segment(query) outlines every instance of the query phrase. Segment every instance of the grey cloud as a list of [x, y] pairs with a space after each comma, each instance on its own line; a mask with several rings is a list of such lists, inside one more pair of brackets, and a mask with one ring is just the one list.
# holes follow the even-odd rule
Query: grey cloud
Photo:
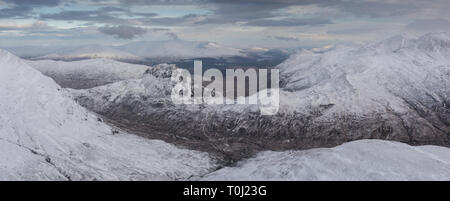
[[175, 25], [188, 24], [194, 22], [200, 16], [193, 14], [189, 14], [181, 17], [163, 17], [147, 18], [141, 21], [145, 24], [150, 25], [158, 25], [171, 26]]
[[50, 27], [47, 23], [43, 22], [33, 22], [35, 23], [24, 25], [0, 25], [0, 31], [15, 30], [21, 30], [34, 31], [38, 30], [40, 31], [44, 31], [49, 30], [54, 28], [52, 27]]
[[5, 2], [14, 4], [24, 6], [57, 6], [62, 1], [60, 0], [2, 0]]
[[170, 29], [166, 28], [152, 28], [151, 30], [156, 32], [165, 31], [170, 31]]
[[129, 16], [136, 16], [149, 17], [153, 17], [158, 15], [155, 13], [137, 12], [132, 12], [131, 9], [127, 8], [122, 8], [111, 6], [106, 6], [108, 7], [103, 7], [99, 8], [97, 12], [102, 13], [109, 13], [116, 12], [123, 13]]
[[100, 7], [99, 9], [91, 11], [81, 10], [76, 10], [62, 11], [58, 13], [42, 14], [39, 17], [42, 19], [63, 20], [66, 21], [82, 21], [103, 23], [107, 23], [122, 24], [127, 23], [129, 21], [119, 16], [122, 15], [144, 17], [154, 17], [158, 15], [154, 13], [133, 12], [129, 9], [122, 8], [116, 7]]
[[[111, 20], [111, 16], [106, 13], [111, 12], [123, 12], [130, 16], [139, 16], [145, 18], [151, 18], [157, 15], [153, 13], [139, 12], [131, 12], [130, 7], [138, 5], [195, 5], [212, 11], [212, 14], [203, 16], [202, 20], [194, 23], [201, 24], [219, 24], [226, 23], [245, 22], [255, 20], [266, 20], [275, 17], [279, 17], [283, 15], [278, 10], [292, 6], [300, 6], [315, 5], [319, 7], [330, 7], [359, 16], [381, 17], [398, 16], [410, 14], [433, 6], [444, 10], [449, 9], [450, 5], [447, 0], [434, 0], [430, 1], [414, 0], [405, 1], [401, 0], [384, 0], [379, 1], [367, 0], [182, 0], [118, 0], [122, 5], [101, 8], [96, 11], [82, 11], [85, 12], [97, 12], [88, 14], [93, 15], [97, 14], [97, 17], [91, 17], [84, 15], [83, 17], [71, 16], [68, 14], [84, 14], [71, 11], [65, 11], [55, 14], [45, 14], [44, 17], [57, 20], [75, 20], [84, 19], [88, 21], [99, 20], [97, 21], [107, 20]], [[76, 1], [66, 0], [2, 0], [16, 6], [1, 10], [0, 17], [4, 18], [9, 17], [14, 17], [27, 16], [32, 8], [38, 6], [56, 6], [65, 3], [77, 4]], [[155, 24], [172, 24], [176, 25], [184, 23], [190, 23], [183, 17], [179, 18], [159, 18], [151, 22]], [[96, 0], [90, 0], [99, 5], [108, 5], [107, 3], [112, 1]], [[82, 4], [90, 1], [86, 0], [81, 3]]]
[[179, 39], [178, 35], [172, 32], [168, 32], [167, 35], [169, 37], [174, 40], [179, 40]]
[[144, 35], [149, 30], [144, 29], [144, 28], [129, 26], [124, 25], [120, 25], [118, 26], [107, 26], [99, 28], [99, 31], [102, 33], [116, 37], [122, 39], [132, 39], [136, 37]]
[[361, 27], [347, 28], [347, 27], [344, 29], [340, 28], [342, 29], [330, 30], [326, 32], [329, 34], [341, 35], [354, 34], [359, 34], [371, 32], [378, 31], [382, 29], [382, 27], [378, 26], [371, 26], [365, 27], [367, 26], [363, 26]]
[[[333, 8], [349, 15], [376, 17], [383, 17], [407, 15], [434, 6], [444, 10], [449, 8], [448, 0], [432, 0], [432, 4], [428, 1], [416, 0], [403, 1], [403, 0], [384, 0], [379, 1], [367, 0], [186, 0], [119, 0], [115, 1], [105, 0], [90, 0], [89, 5], [96, 5], [99, 10], [68, 10], [57, 13], [48, 13], [34, 14], [32, 8], [40, 6], [50, 6], [63, 5], [64, 3], [77, 4], [87, 4], [88, 0], [78, 2], [70, 0], [2, 0], [8, 3], [10, 7], [6, 8], [0, 10], [0, 18], [22, 18], [39, 16], [39, 18], [44, 20], [83, 21], [93, 24], [98, 23], [103, 23], [115, 25], [124, 25], [129, 22], [128, 18], [124, 18], [124, 16], [135, 17], [132, 19], [136, 24], [143, 25], [182, 26], [209, 24], [220, 24], [241, 22], [245, 25], [267, 27], [321, 25], [332, 24], [333, 20], [327, 19], [326, 15], [321, 14], [314, 15], [314, 13], [307, 18], [294, 18], [281, 10], [293, 6], [303, 6], [314, 5], [320, 8]], [[190, 14], [180, 17], [160, 17], [156, 14], [151, 12], [145, 12], [133, 10], [132, 8], [141, 5], [195, 5], [211, 12], [203, 15], [195, 14]], [[114, 2], [114, 4], [107, 4], [110, 2]]]
[[[202, 19], [194, 22], [196, 24], [220, 24], [227, 23], [244, 22], [250, 20], [269, 18], [278, 16], [273, 11], [293, 5], [302, 1], [282, 0], [242, 0], [238, 1], [234, 0], [189, 0], [191, 1], [171, 0], [126, 0], [120, 1], [125, 5], [137, 5], [135, 4], [144, 5], [196, 5], [209, 10], [213, 13], [209, 15], [202, 15]], [[162, 18], [151, 19], [149, 22], [155, 24], [159, 24], [176, 25], [186, 23], [192, 23], [192, 20], [200, 16], [194, 15], [187, 15], [182, 17]], [[312, 0], [305, 0], [310, 1]]]
[[179, 40], [179, 36], [175, 33], [170, 31], [172, 30], [171, 29], [165, 28], [150, 28], [152, 29], [148, 29], [146, 30], [151, 31], [157, 33], [163, 32], [164, 33], [165, 31], [165, 35], [172, 39], [173, 40]]
[[277, 15], [274, 11], [291, 6], [300, 6], [315, 5], [319, 7], [333, 7], [348, 13], [358, 16], [381, 17], [398, 16], [410, 14], [420, 10], [435, 6], [444, 10], [450, 7], [448, 0], [433, 0], [429, 1], [417, 0], [382, 0], [378, 1], [368, 0], [190, 0], [186, 1], [176, 0], [120, 0], [125, 5], [131, 5], [135, 4], [148, 5], [201, 5], [212, 9], [215, 15], [206, 21], [209, 23], [217, 23], [243, 21], [255, 19], [268, 18]]
[[300, 41], [298, 38], [294, 37], [279, 36], [274, 36], [273, 38], [278, 40], [285, 41]]
[[61, 0], [4, 0], [2, 1], [11, 4], [6, 8], [0, 9], [0, 18], [25, 18], [34, 16], [33, 9], [34, 8], [42, 6], [49, 6], [51, 7], [59, 5], [60, 1]]
[[147, 17], [154, 17], [159, 15], [155, 13], [151, 13], [137, 12], [131, 12], [131, 11], [127, 14], [130, 16], [137, 16], [149, 18]]
[[419, 9], [424, 7], [426, 5], [422, 5], [421, 1], [408, 1], [406, 4], [406, 1], [393, 2], [389, 2], [377, 1], [379, 2], [371, 1], [350, 1], [348, 2], [344, 1], [336, 5], [337, 7], [346, 12], [354, 14], [358, 16], [382, 17], [400, 16], [403, 15], [410, 14], [417, 11]]
[[271, 26], [275, 27], [288, 26], [297, 26], [318, 25], [330, 24], [334, 23], [331, 20], [322, 18], [299, 19], [296, 18], [287, 18], [289, 19], [275, 20], [264, 19], [251, 21], [247, 23], [246, 24], [246, 25], [253, 26], [267, 26], [271, 27]]
[[113, 16], [109, 14], [104, 12], [94, 11], [84, 11], [78, 10], [80, 11], [63, 11], [59, 13], [45, 14], [41, 14], [40, 17], [42, 19], [62, 20], [69, 21], [88, 21], [107, 22], [111, 22], [109, 23], [116, 22], [122, 22], [126, 21], [121, 19]]
[[111, 6], [106, 6], [108, 7], [102, 7], [98, 9], [99, 11], [104, 12], [126, 12], [130, 10], [128, 9], [115, 7]]
[[427, 31], [439, 31], [450, 30], [450, 21], [445, 19], [418, 19], [408, 24], [405, 28], [408, 30]]
[[0, 18], [22, 18], [29, 17], [32, 11], [32, 9], [31, 7], [23, 6], [15, 6], [11, 8], [8, 8], [0, 9]]
[[207, 0], [118, 0], [123, 3], [121, 4], [128, 5], [191, 5], [208, 2]]

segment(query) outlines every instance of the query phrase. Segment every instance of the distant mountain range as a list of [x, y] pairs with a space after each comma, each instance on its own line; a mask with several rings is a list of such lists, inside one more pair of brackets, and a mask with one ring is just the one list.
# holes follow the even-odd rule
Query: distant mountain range
[[[172, 40], [168, 41], [147, 41], [135, 42], [119, 46], [91, 45], [60, 47], [45, 47], [35, 46], [13, 47], [2, 47], [21, 57], [36, 60], [44, 59], [61, 60], [69, 61], [74, 60], [104, 58], [122, 60], [140, 60], [152, 58], [164, 58], [179, 59], [199, 57], [215, 57], [238, 56], [243, 56], [244, 54], [241, 49], [231, 48], [212, 42], [203, 42], [176, 40]], [[261, 49], [258, 51], [262, 51], [265, 49]]]

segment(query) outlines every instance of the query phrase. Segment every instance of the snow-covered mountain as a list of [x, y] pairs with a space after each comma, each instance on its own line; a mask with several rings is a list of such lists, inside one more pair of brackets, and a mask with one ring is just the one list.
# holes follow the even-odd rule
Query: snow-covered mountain
[[227, 167], [207, 175], [200, 179], [213, 181], [214, 180], [224, 181], [235, 180], [241, 181], [246, 180], [263, 181], [267, 180], [284, 181], [288, 180], [295, 181], [313, 181], [317, 180], [324, 181], [336, 180], [343, 181], [361, 181], [386, 180], [391, 181], [398, 180], [402, 181], [413, 180], [431, 180], [435, 181], [440, 180], [446, 181], [450, 180], [450, 149], [444, 147], [432, 146], [426, 146], [414, 147], [404, 144], [396, 142], [376, 140], [362, 140], [348, 143], [342, 145], [334, 148], [326, 148], [298, 151], [274, 152], [270, 151], [259, 153], [256, 157], [240, 162], [235, 167]]
[[34, 57], [33, 60], [43, 60], [47, 59], [56, 60], [64, 60], [68, 61], [73, 60], [90, 59], [103, 58], [107, 59], [126, 60], [134, 60], [138, 58], [138, 57], [128, 52], [123, 51], [118, 48], [113, 46], [91, 45], [75, 47], [67, 47], [59, 49], [51, 53], [42, 56]]
[[[379, 126], [377, 130], [373, 130], [374, 137], [381, 137], [419, 144], [426, 143], [449, 145], [450, 122], [450, 36], [447, 32], [423, 35], [418, 38], [410, 38], [402, 36], [393, 37], [380, 42], [360, 47], [338, 47], [334, 50], [323, 53], [314, 53], [305, 51], [294, 56], [279, 66], [281, 73], [284, 90], [290, 92], [285, 95], [285, 112], [294, 111], [307, 111], [311, 108], [320, 110], [320, 117], [315, 119], [314, 124], [322, 124], [329, 123], [330, 119], [349, 118], [352, 123], [352, 127], [372, 121]], [[338, 133], [343, 133], [341, 128]], [[346, 130], [352, 130], [349, 126]]]
[[[182, 149], [158, 140], [149, 140], [129, 134], [105, 124], [103, 120], [76, 104], [72, 99], [71, 95], [61, 88], [52, 80], [26, 64], [26, 62], [5, 51], [0, 50], [0, 111], [0, 180], [171, 180], [175, 179], [226, 180], [450, 180], [450, 152], [448, 148], [432, 146], [413, 147], [400, 143], [375, 140], [365, 140], [348, 143], [331, 149], [320, 149], [278, 152], [268, 151], [260, 153], [255, 157], [238, 163], [233, 167], [227, 167], [214, 172], [216, 161], [211, 158], [209, 154]], [[91, 97], [84, 100], [91, 100], [96, 110], [111, 109], [111, 102], [121, 103], [122, 106], [131, 106], [129, 101], [142, 100], [135, 105], [150, 106], [152, 113], [159, 117], [172, 118], [164, 121], [167, 127], [173, 126], [175, 133], [170, 137], [181, 138], [201, 137], [212, 140], [218, 134], [202, 132], [196, 136], [189, 135], [193, 129], [192, 124], [201, 125], [205, 130], [209, 130], [208, 125], [216, 125], [213, 120], [223, 120], [219, 117], [247, 123], [251, 121], [238, 116], [239, 113], [253, 113], [248, 108], [222, 107], [206, 107], [202, 109], [182, 106], [176, 108], [165, 100], [171, 84], [168, 78], [175, 65], [158, 65], [147, 71], [144, 78], [123, 81], [89, 90], [73, 90], [80, 97], [88, 91]], [[226, 141], [227, 151], [251, 149], [263, 140], [248, 137], [238, 129], [239, 135], [230, 135], [237, 142]], [[176, 121], [186, 121], [186, 114], [191, 114], [189, 123], [184, 124], [185, 134], [181, 133]], [[202, 118], [201, 113], [210, 113], [212, 118]], [[228, 124], [230, 131], [237, 128], [232, 124]], [[105, 100], [90, 99], [101, 96]], [[119, 107], [116, 112], [126, 111]], [[219, 138], [213, 145], [218, 146]], [[163, 111], [169, 113], [161, 117]], [[274, 144], [280, 139], [272, 139]], [[154, 121], [157, 125], [163, 121]], [[200, 122], [207, 119], [211, 122]], [[254, 139], [252, 143], [246, 140]], [[266, 150], [272, 144], [267, 144]], [[227, 116], [218, 115], [219, 112]], [[95, 92], [102, 94], [91, 94]]]
[[173, 59], [181, 59], [207, 57], [218, 57], [243, 56], [244, 54], [241, 49], [227, 47], [214, 42], [193, 41], [175, 40], [169, 40], [167, 41], [140, 41], [118, 46], [98, 45], [66, 46], [68, 47], [40, 47], [36, 46], [16, 47], [8, 47], [6, 49], [20, 56], [35, 60], [46, 60], [44, 59], [71, 61], [77, 60], [103, 58], [127, 61], [140, 61], [148, 59], [168, 58]]
[[396, 37], [360, 47], [336, 47], [327, 51], [302, 51], [278, 66], [281, 72], [280, 112], [273, 116], [261, 116], [256, 106], [234, 105], [202, 105], [196, 106], [174, 105], [169, 97], [171, 84], [169, 79], [149, 73], [143, 79], [120, 82], [87, 90], [75, 91], [74, 94], [82, 105], [116, 121], [120, 124], [144, 133], [148, 130], [166, 131], [172, 133], [165, 140], [182, 143], [209, 151], [223, 153], [233, 161], [252, 154], [260, 150], [280, 150], [335, 146], [349, 141], [369, 138], [394, 140], [416, 145], [427, 144], [450, 146], [450, 36], [446, 33], [436, 33], [416, 38]]
[[5, 51], [0, 50], [0, 176], [0, 180], [163, 180], [184, 179], [205, 174], [215, 167], [214, 162], [206, 153], [181, 149], [158, 140], [149, 140], [125, 133], [107, 125], [99, 118], [78, 105], [66, 91], [58, 86], [51, 78], [46, 77], [17, 57]]
[[211, 42], [183, 41], [184, 40], [173, 40], [169, 41], [137, 42], [128, 44], [118, 47], [121, 51], [129, 52], [139, 57], [144, 58], [158, 58], [162, 57], [177, 58], [189, 58], [212, 57], [221, 57], [242, 55], [241, 50], [239, 49], [223, 46], [217, 43]]
[[135, 79], [142, 78], [143, 74], [148, 68], [148, 66], [125, 63], [107, 59], [91, 59], [89, 60], [85, 60], [69, 62], [49, 60], [26, 61], [29, 65], [55, 80], [59, 85], [65, 88], [82, 89], [90, 88], [129, 79]]

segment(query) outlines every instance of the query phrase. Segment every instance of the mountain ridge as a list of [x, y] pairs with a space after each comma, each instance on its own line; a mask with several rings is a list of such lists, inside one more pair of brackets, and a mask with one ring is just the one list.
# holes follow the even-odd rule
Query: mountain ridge
[[[167, 85], [171, 85], [170, 80], [149, 75], [132, 82], [121, 82], [91, 89], [74, 92], [75, 97], [84, 106], [107, 117], [125, 124], [130, 128], [136, 127], [146, 137], [145, 130], [167, 131], [174, 135], [164, 140], [183, 144], [184, 139], [212, 143], [206, 147], [194, 145], [196, 149], [226, 153], [232, 162], [261, 150], [305, 149], [319, 147], [332, 147], [349, 141], [368, 138], [399, 141], [415, 145], [430, 144], [450, 146], [450, 114], [448, 105], [450, 101], [450, 53], [447, 46], [448, 34], [437, 33], [427, 35], [411, 40], [393, 38], [377, 43], [356, 47], [338, 46], [328, 51], [322, 52], [301, 51], [278, 66], [281, 74], [280, 112], [273, 116], [260, 116], [257, 106], [217, 105], [181, 106], [171, 104]], [[151, 94], [145, 86], [158, 91]], [[389, 40], [398, 41], [396, 45]], [[119, 94], [113, 96], [109, 93]], [[115, 97], [111, 99], [104, 97]]]
[[148, 59], [162, 58], [167, 57], [180, 59], [206, 57], [217, 57], [242, 56], [241, 49], [227, 47], [213, 42], [174, 40], [170, 40], [166, 41], [146, 41], [132, 42], [127, 44], [114, 46], [112, 45], [95, 45], [73, 46], [54, 48], [33, 46], [23, 47], [10, 47], [5, 49], [13, 52], [17, 55], [25, 57], [31, 60], [43, 60], [47, 59], [69, 61], [102, 58], [128, 61], [136, 61]]

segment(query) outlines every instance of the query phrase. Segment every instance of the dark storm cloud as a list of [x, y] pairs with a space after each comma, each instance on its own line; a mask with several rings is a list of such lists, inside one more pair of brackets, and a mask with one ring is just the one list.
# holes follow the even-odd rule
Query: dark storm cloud
[[148, 30], [138, 27], [128, 26], [124, 25], [121, 25], [117, 26], [108, 26], [99, 28], [99, 31], [102, 33], [109, 35], [111, 35], [117, 38], [124, 39], [132, 39], [136, 37], [144, 35]]

